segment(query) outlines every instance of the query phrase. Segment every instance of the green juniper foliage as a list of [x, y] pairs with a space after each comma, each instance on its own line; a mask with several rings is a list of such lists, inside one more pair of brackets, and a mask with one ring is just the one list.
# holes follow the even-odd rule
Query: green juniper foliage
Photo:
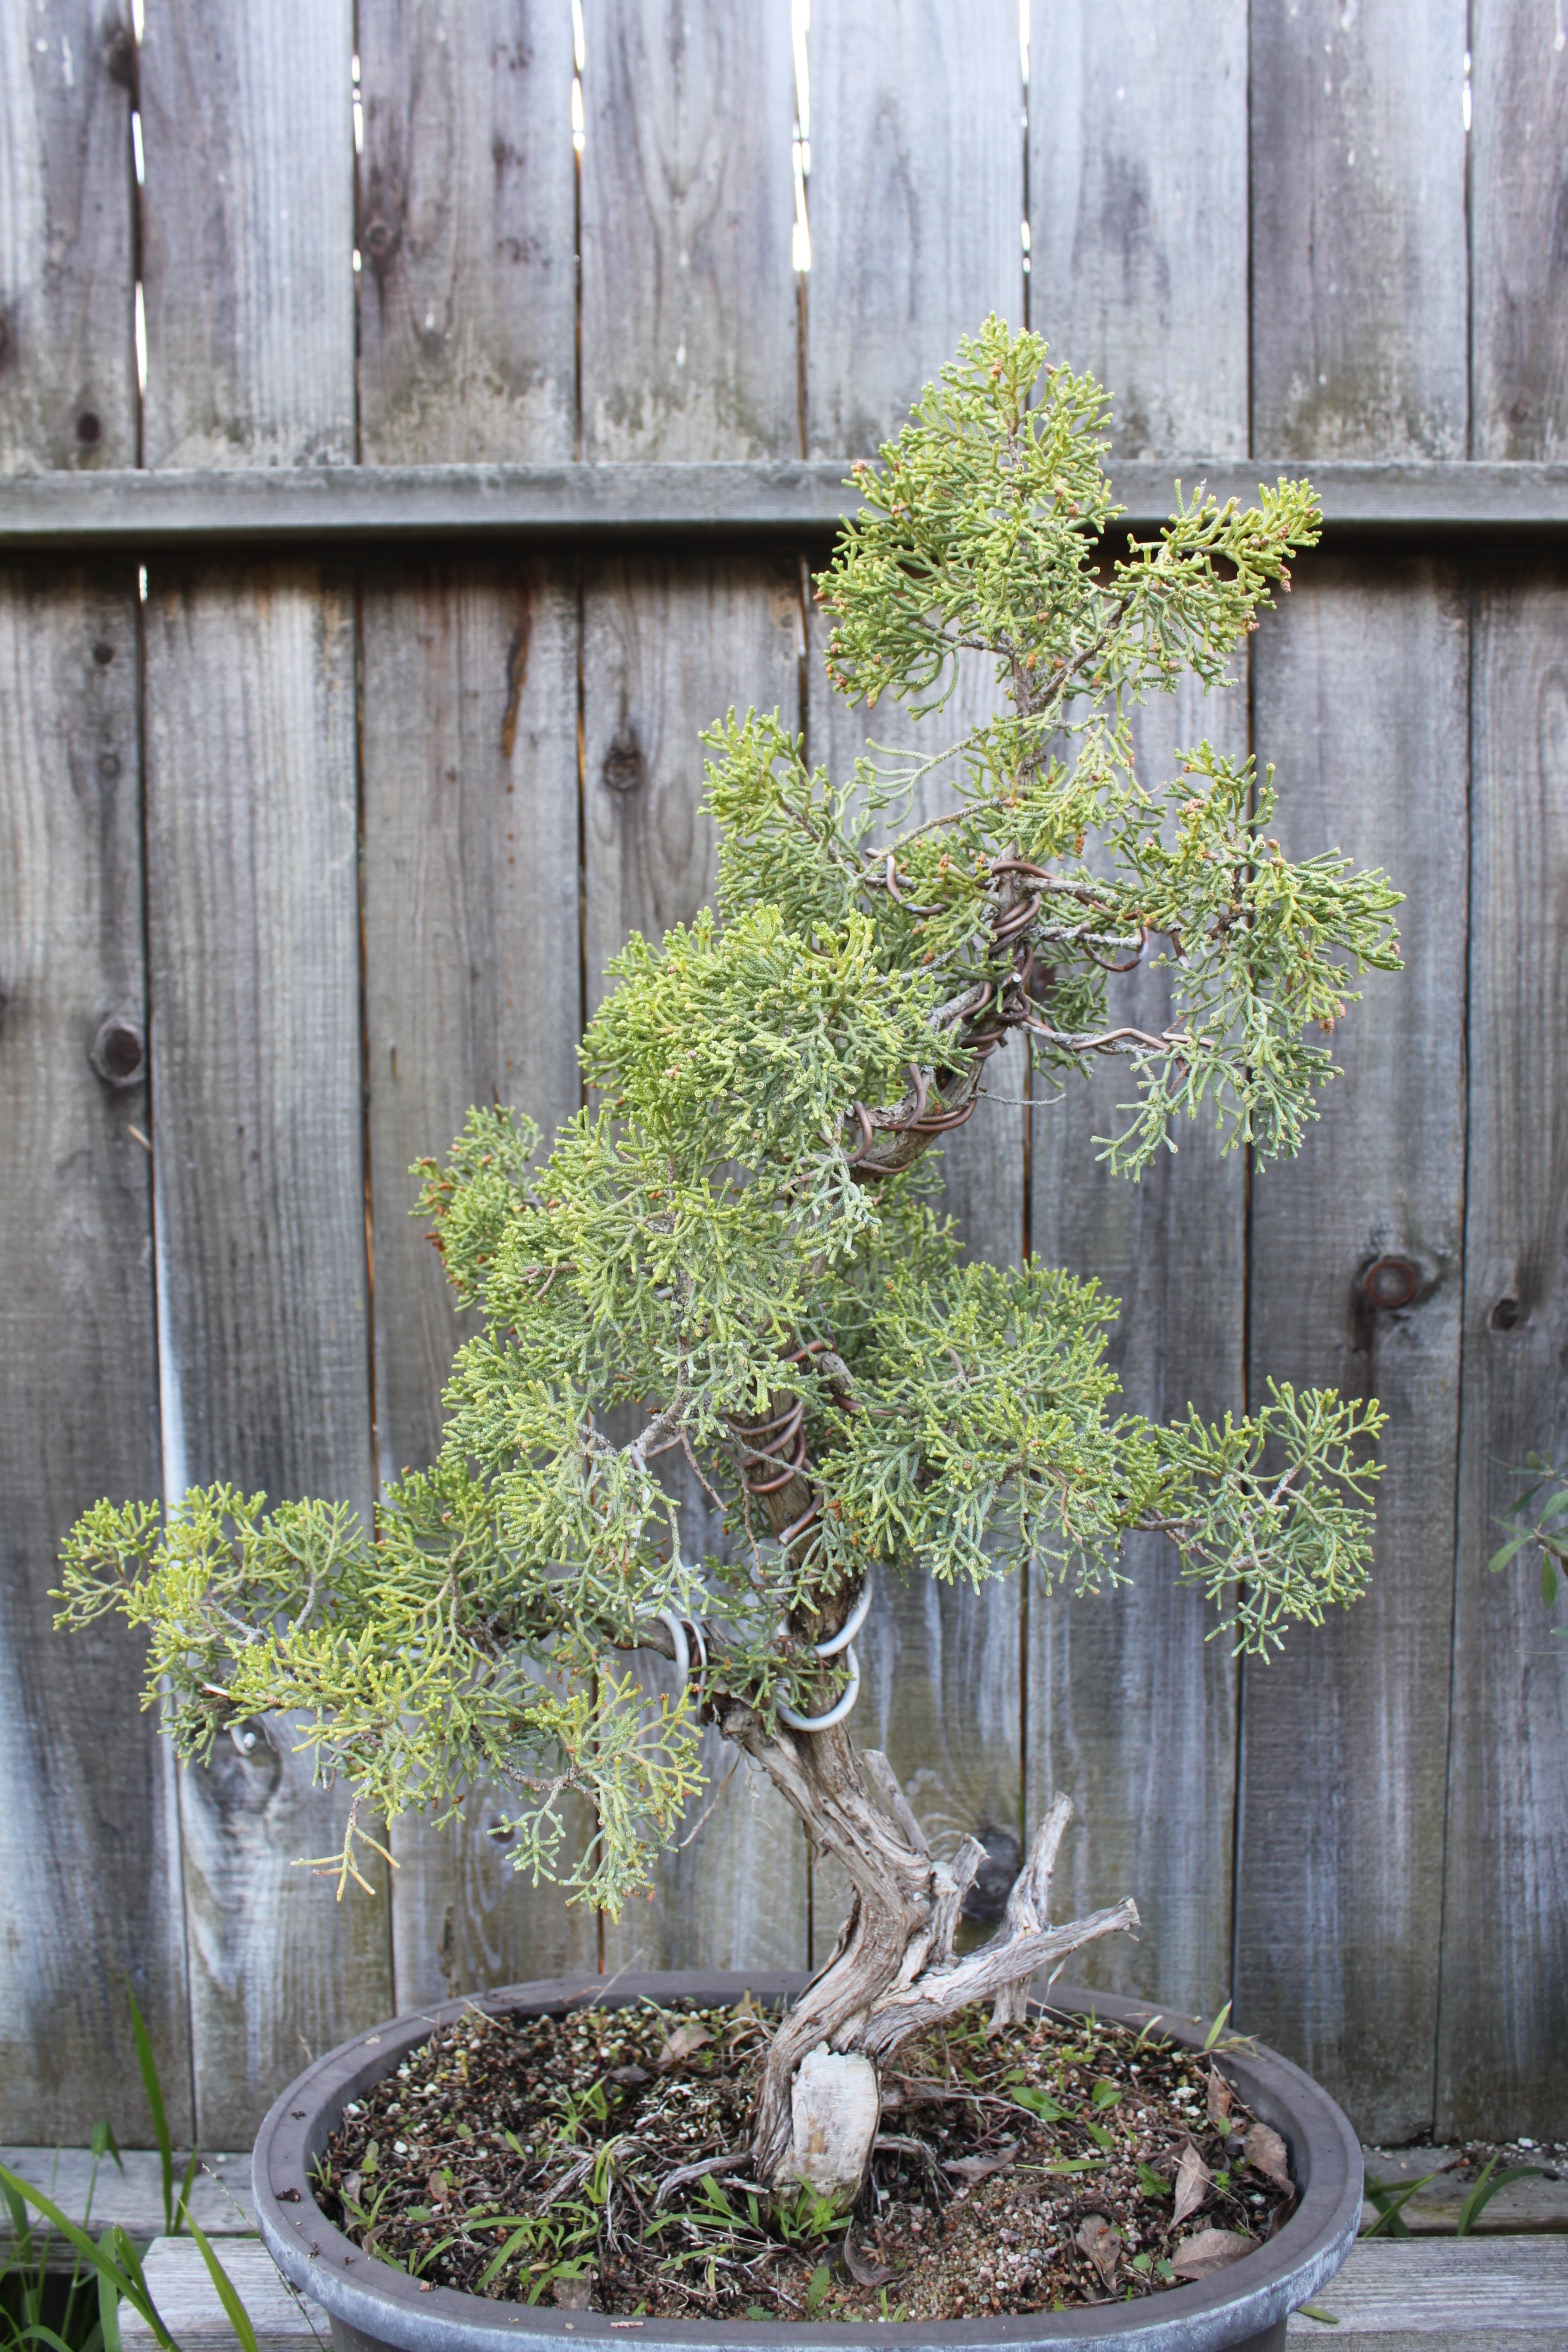
[[[743, 1705], [767, 1734], [778, 1697], [812, 1714], [842, 1688], [843, 1660], [818, 1661], [812, 1636], [872, 1570], [980, 1580], [1025, 1563], [1079, 1591], [1109, 1585], [1129, 1530], [1161, 1529], [1241, 1650], [1266, 1655], [1287, 1624], [1359, 1595], [1368, 1572], [1376, 1406], [1278, 1385], [1247, 1418], [1156, 1426], [1123, 1409], [1104, 1346], [1116, 1303], [1054, 1267], [969, 1265], [933, 1200], [932, 1141], [978, 1107], [987, 1059], [1017, 1028], [1048, 1075], [1118, 1057], [1127, 1103], [1103, 1158], [1134, 1179], [1194, 1116], [1265, 1158], [1295, 1151], [1332, 1065], [1325, 1040], [1362, 970], [1396, 968], [1392, 888], [1332, 852], [1292, 863], [1269, 832], [1274, 784], [1199, 742], [1166, 780], [1138, 772], [1131, 710], [1190, 671], [1213, 684], [1320, 519], [1310, 486], [1283, 480], [1248, 511], [1196, 497], [1152, 541], [1107, 554], [1106, 395], [991, 319], [858, 482], [865, 504], [820, 583], [834, 684], [853, 700], [939, 710], [965, 657], [992, 661], [1006, 705], [964, 739], [950, 813], [911, 830], [912, 758], [813, 771], [780, 716], [730, 715], [709, 734], [708, 800], [721, 840], [717, 912], [624, 950], [581, 1053], [590, 1096], [547, 1153], [525, 1116], [476, 1109], [444, 1166], [424, 1164], [421, 1200], [457, 1295], [480, 1319], [453, 1366], [441, 1456], [385, 1495], [369, 1540], [343, 1505], [194, 1489], [173, 1508], [97, 1505], [66, 1545], [63, 1622], [82, 1625], [113, 1606], [149, 1633], [147, 1703], [164, 1695], [187, 1758], [264, 1711], [292, 1713], [320, 1768], [356, 1792], [340, 1870], [357, 1876], [366, 1826], [416, 1804], [446, 1818], [480, 1776], [513, 1792], [518, 1862], [613, 1910], [645, 1880], [695, 1787], [701, 1711]], [[651, 1699], [632, 1655], [665, 1611], [704, 1632], [680, 1697]], [[1169, 969], [1172, 1018], [1158, 1035], [1114, 1019], [1106, 980], [1141, 957]], [[664, 1458], [723, 1505], [730, 1555], [691, 1557]], [[566, 1851], [564, 1798], [587, 1798], [599, 1828], [585, 1857]]]

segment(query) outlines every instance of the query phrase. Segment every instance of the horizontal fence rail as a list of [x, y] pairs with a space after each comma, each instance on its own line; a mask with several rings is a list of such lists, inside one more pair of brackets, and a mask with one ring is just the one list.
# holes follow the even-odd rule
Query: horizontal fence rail
[[[0, 486], [0, 551], [163, 550], [206, 545], [265, 547], [311, 543], [585, 543], [644, 535], [691, 540], [795, 542], [829, 537], [860, 505], [844, 459], [720, 463], [295, 467], [153, 472], [125, 470], [18, 476]], [[1215, 460], [1195, 457], [1110, 463], [1125, 529], [1152, 530], [1170, 516], [1176, 483], [1189, 501], [1202, 487], [1219, 500], [1247, 501], [1282, 476], [1308, 475], [1321, 496], [1326, 530], [1339, 534], [1559, 534], [1568, 529], [1568, 465], [1521, 462], [1382, 463], [1288, 459]]]

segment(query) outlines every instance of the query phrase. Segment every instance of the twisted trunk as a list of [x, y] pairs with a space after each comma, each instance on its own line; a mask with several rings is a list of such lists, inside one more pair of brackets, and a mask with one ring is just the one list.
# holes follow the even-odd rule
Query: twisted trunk
[[[852, 1904], [832, 1956], [781, 2022], [770, 2049], [753, 2124], [752, 2155], [770, 2184], [801, 2178], [847, 2202], [860, 2187], [876, 2130], [876, 2069], [912, 2037], [979, 2000], [993, 1999], [997, 2022], [1022, 2014], [1028, 1979], [1095, 1939], [1138, 1926], [1138, 1911], [1130, 1898], [1062, 1928], [1048, 1926], [1048, 1884], [1059, 1841], [1073, 1809], [1067, 1797], [1055, 1798], [1013, 1888], [1001, 1929], [985, 1946], [959, 1960], [953, 1948], [963, 1902], [985, 1850], [968, 1839], [949, 1865], [935, 1860], [884, 1756], [860, 1752], [843, 1726], [817, 1732], [769, 1731], [751, 1709], [732, 1705], [721, 1714], [722, 1728], [755, 1758], [809, 1829], [818, 1848], [834, 1854], [851, 1882]], [[821, 2052], [859, 2058], [861, 2067], [837, 2072], [814, 2063]]]

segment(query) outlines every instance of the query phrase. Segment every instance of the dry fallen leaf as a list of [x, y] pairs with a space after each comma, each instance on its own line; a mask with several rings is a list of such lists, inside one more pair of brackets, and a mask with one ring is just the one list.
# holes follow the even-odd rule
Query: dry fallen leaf
[[943, 2171], [970, 2183], [975, 2183], [993, 2174], [1006, 2169], [1013, 2163], [1018, 2147], [1017, 2141], [1010, 2141], [994, 2155], [964, 2157], [943, 2161]]
[[1179, 2226], [1204, 2203], [1213, 2177], [1194, 2144], [1189, 2141], [1181, 2156], [1175, 2180], [1173, 2224]]
[[1103, 2215], [1092, 2213], [1085, 2217], [1077, 2232], [1075, 2241], [1079, 2249], [1090, 2258], [1107, 2288], [1113, 2287], [1118, 2257], [1122, 2248], [1121, 2234], [1108, 2223]]
[[855, 2282], [866, 2287], [877, 2287], [885, 2284], [898, 2274], [895, 2269], [857, 2250], [850, 2233], [846, 2233], [843, 2251], [846, 2266]]
[[1255, 2123], [1247, 2131], [1243, 2144], [1245, 2160], [1251, 2167], [1282, 2189], [1289, 2190], [1292, 2186], [1288, 2166], [1286, 2146], [1280, 2134], [1264, 2123]]
[[447, 2185], [439, 2171], [433, 2170], [427, 2175], [426, 2188], [432, 2204], [439, 2206], [446, 2202], [449, 2194]]
[[1229, 2120], [1232, 2098], [1232, 2085], [1211, 2065], [1208, 2078], [1207, 2099], [1207, 2113], [1209, 2122], [1217, 2129], [1223, 2132]]
[[699, 2023], [693, 2021], [676, 2028], [664, 2044], [657, 2062], [660, 2067], [668, 2067], [685, 2059], [714, 2039], [713, 2035]]
[[1255, 2242], [1252, 2238], [1238, 2233], [1210, 2227], [1179, 2243], [1171, 2258], [1174, 2270], [1180, 2278], [1198, 2279], [1226, 2266], [1253, 2250]]

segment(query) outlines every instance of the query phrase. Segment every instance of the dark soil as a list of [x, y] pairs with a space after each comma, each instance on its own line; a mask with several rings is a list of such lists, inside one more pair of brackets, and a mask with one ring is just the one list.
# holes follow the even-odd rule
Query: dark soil
[[733, 2010], [663, 2012], [651, 2006], [492, 2020], [476, 2009], [434, 2037], [348, 2112], [320, 2167], [321, 2209], [362, 2247], [425, 2281], [511, 2301], [551, 2300], [631, 2317], [665, 2314], [710, 2318], [941, 2319], [1039, 2311], [1145, 2295], [1222, 2265], [1273, 2233], [1295, 2202], [1278, 2137], [1253, 2121], [1207, 2056], [1089, 2019], [1048, 2017], [987, 2037], [983, 2012], [909, 2046], [884, 2077], [884, 2118], [871, 2178], [847, 2226], [805, 2191], [772, 2198], [740, 2152], [769, 2020], [748, 2002]]

